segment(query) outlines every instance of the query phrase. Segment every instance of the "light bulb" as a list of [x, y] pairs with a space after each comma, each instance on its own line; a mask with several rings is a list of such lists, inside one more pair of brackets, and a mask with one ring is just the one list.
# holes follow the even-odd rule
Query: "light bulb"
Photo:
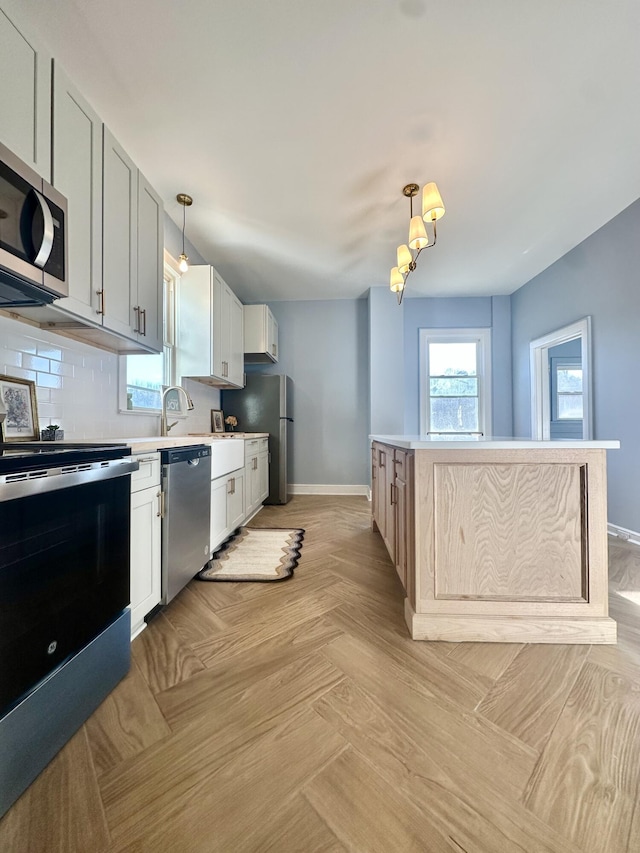
[[187, 254], [182, 253], [179, 258], [179, 269], [181, 273], [185, 273], [189, 270], [188, 259]]

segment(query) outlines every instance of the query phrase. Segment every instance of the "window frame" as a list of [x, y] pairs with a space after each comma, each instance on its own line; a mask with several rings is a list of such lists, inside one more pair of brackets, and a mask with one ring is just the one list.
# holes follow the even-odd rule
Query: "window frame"
[[[177, 328], [178, 295], [180, 276], [176, 262], [165, 250], [163, 272], [163, 297], [162, 301], [163, 319], [163, 379], [162, 386], [166, 387], [175, 384], [177, 336], [176, 332]], [[120, 414], [135, 415], [157, 416], [161, 415], [161, 408], [127, 408], [127, 354], [119, 356], [118, 363], [118, 410]], [[172, 413], [174, 417], [183, 418], [187, 416], [186, 411]]]
[[453, 329], [423, 328], [419, 330], [419, 386], [420, 432], [421, 436], [438, 435], [444, 438], [451, 437], [454, 441], [457, 436], [476, 437], [475, 433], [464, 432], [446, 433], [430, 430], [431, 404], [429, 365], [429, 343], [474, 343], [476, 347], [476, 365], [478, 388], [478, 431], [482, 434], [476, 438], [486, 438], [492, 436], [492, 396], [491, 373], [491, 328], [457, 328]]
[[[555, 417], [551, 419], [556, 422], [569, 423], [574, 423], [581, 422], [584, 418], [584, 373], [582, 361], [572, 361], [561, 363], [557, 362], [554, 367], [555, 369], [555, 398], [554, 402], [555, 410]], [[560, 370], [579, 370], [581, 373], [581, 380], [582, 388], [579, 392], [559, 391], [558, 374]], [[582, 417], [576, 418], [562, 417], [560, 414], [560, 397], [571, 397], [580, 396], [582, 401]]]

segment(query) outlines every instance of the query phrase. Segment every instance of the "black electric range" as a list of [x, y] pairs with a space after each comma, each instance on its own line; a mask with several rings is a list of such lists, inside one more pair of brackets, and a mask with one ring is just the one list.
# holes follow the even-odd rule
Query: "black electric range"
[[125, 444], [102, 443], [38, 442], [8, 442], [0, 443], [0, 474], [7, 474], [43, 468], [59, 467], [78, 464], [116, 459], [131, 455], [131, 449]]

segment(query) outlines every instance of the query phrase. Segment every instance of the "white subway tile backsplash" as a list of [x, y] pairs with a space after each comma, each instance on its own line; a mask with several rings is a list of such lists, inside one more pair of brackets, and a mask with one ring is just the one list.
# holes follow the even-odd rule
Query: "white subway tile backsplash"
[[[58, 423], [64, 430], [66, 439], [118, 438], [160, 435], [159, 416], [122, 414], [118, 410], [118, 356], [45, 330], [34, 330], [32, 326], [0, 316], [0, 372], [36, 382], [39, 427], [43, 428], [51, 423]], [[200, 383], [185, 380], [185, 385], [195, 404], [195, 409], [172, 430], [172, 436], [210, 431], [210, 409], [220, 407], [220, 395], [218, 391]]]
[[46, 373], [38, 372], [37, 375], [36, 384], [41, 387], [52, 388], [62, 388], [62, 376]]
[[17, 378], [27, 379], [35, 382], [37, 377], [36, 372], [31, 370], [26, 370], [22, 368], [14, 367], [8, 374]]
[[61, 361], [63, 357], [62, 353], [62, 349], [52, 345], [44, 341], [37, 343], [37, 355], [54, 360]]
[[4, 372], [6, 373], [8, 368], [13, 367], [22, 367], [22, 353], [8, 349], [2, 349], [0, 352], [0, 364], [4, 364]]

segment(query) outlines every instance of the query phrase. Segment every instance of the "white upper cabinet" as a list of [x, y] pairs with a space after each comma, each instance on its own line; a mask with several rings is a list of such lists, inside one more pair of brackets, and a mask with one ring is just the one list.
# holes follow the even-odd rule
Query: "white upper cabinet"
[[51, 56], [27, 34], [16, 27], [0, 8], [0, 121], [0, 141], [47, 181], [51, 181]]
[[148, 348], [158, 352], [162, 352], [163, 342], [163, 260], [164, 238], [164, 213], [162, 200], [139, 171], [138, 174], [138, 217], [137, 288], [136, 305], [132, 306], [138, 323], [137, 330], [137, 338]]
[[244, 382], [243, 359], [243, 306], [230, 288], [213, 267], [206, 265], [194, 265], [181, 278], [179, 290], [179, 316], [177, 358], [177, 372], [179, 378], [188, 377], [220, 387], [243, 387]]
[[68, 200], [68, 265], [69, 297], [57, 300], [56, 307], [95, 322], [100, 322], [100, 293], [102, 285], [102, 121], [74, 86], [58, 63], [54, 63], [53, 76], [53, 146], [52, 183]]
[[126, 338], [136, 340], [140, 351], [158, 352], [162, 351], [162, 281], [163, 209], [161, 200], [108, 129], [104, 126], [103, 163], [103, 276], [99, 310], [105, 327]]
[[244, 305], [244, 362], [249, 363], [278, 362], [278, 325], [271, 311], [267, 305]]
[[110, 329], [125, 336], [131, 336], [135, 329], [132, 307], [135, 303], [137, 268], [137, 168], [108, 129], [104, 126], [103, 173], [103, 280], [100, 311], [103, 318], [103, 324]]

